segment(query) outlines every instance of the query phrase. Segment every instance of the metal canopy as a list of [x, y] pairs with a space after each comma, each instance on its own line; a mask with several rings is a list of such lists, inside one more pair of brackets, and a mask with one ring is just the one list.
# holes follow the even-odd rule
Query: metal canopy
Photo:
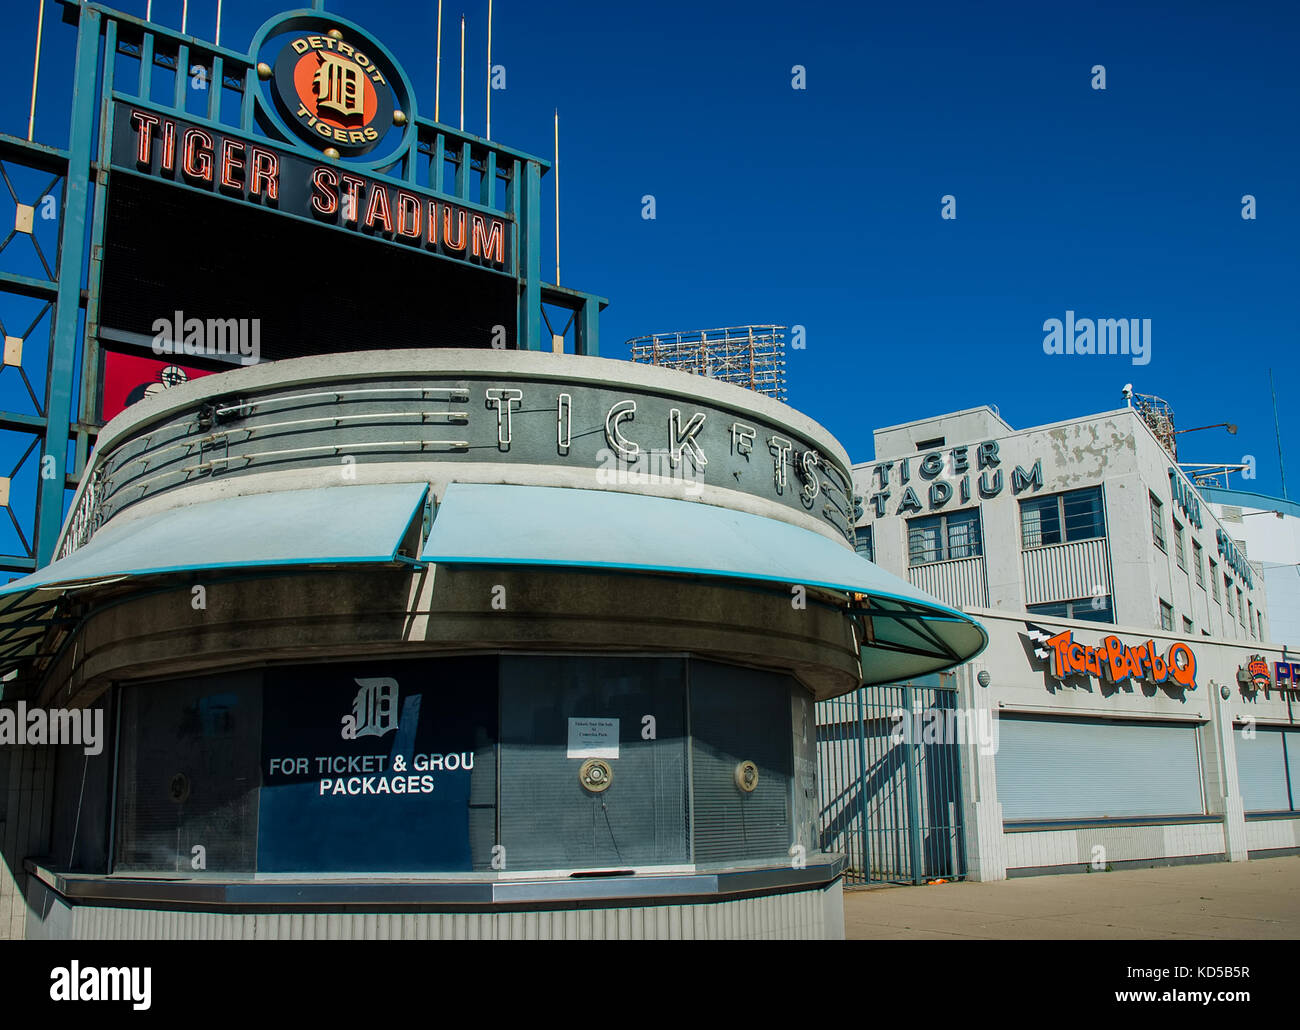
[[436, 563], [579, 567], [723, 577], [817, 587], [850, 595], [846, 602], [864, 617], [867, 637], [862, 650], [865, 682], [893, 682], [951, 667], [977, 655], [987, 644], [987, 634], [978, 623], [822, 535], [776, 520], [696, 502], [608, 491], [544, 487], [452, 483], [438, 509], [422, 560]]
[[100, 584], [130, 576], [214, 569], [352, 563], [392, 563], [416, 516], [421, 513], [428, 485], [404, 483], [330, 487], [229, 497], [109, 523], [76, 552], [0, 589], [0, 598]]
[[415, 555], [428, 485], [405, 483], [330, 487], [223, 498], [110, 523], [73, 554], [0, 588], [0, 671], [35, 656], [48, 631], [59, 625], [72, 625], [79, 620], [60, 612], [60, 602], [67, 593], [82, 588], [108, 585], [129, 577], [206, 570], [370, 563], [384, 564], [402, 560], [398, 551], [404, 547], [408, 556]]

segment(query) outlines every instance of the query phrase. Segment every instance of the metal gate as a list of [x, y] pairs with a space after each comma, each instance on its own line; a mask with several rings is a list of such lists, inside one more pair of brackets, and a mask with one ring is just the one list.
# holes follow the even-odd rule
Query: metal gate
[[818, 775], [822, 850], [843, 853], [848, 858], [845, 876], [848, 885], [878, 882], [915, 883], [964, 877], [967, 868], [962, 810], [957, 692], [952, 674], [922, 677], [909, 683], [874, 686], [817, 705]]

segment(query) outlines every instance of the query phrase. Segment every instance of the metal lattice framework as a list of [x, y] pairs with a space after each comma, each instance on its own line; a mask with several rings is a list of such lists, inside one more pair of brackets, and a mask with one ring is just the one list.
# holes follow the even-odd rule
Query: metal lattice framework
[[1174, 412], [1172, 406], [1166, 401], [1156, 396], [1135, 394], [1133, 398], [1133, 406], [1152, 431], [1157, 439], [1176, 460], [1177, 452]]
[[[98, 403], [101, 377], [103, 265], [109, 195], [122, 171], [112, 161], [114, 101], [139, 104], [161, 116], [193, 119], [244, 141], [266, 140], [280, 150], [315, 158], [319, 151], [266, 125], [257, 69], [258, 38], [246, 53], [86, 0], [62, 0], [66, 22], [76, 28], [67, 147], [52, 146], [0, 133], [0, 470], [0, 575], [29, 573], [50, 561], [65, 511], [102, 426]], [[586, 355], [599, 354], [598, 323], [606, 299], [543, 281], [541, 269], [541, 181], [551, 162], [418, 115], [412, 98], [409, 138], [392, 158], [354, 164], [374, 180], [508, 215], [517, 238], [510, 274], [517, 285], [516, 347], [528, 350], [563, 350]], [[323, 12], [324, 0], [311, 0], [299, 6]], [[360, 27], [331, 14], [336, 23], [361, 32]]]
[[724, 328], [657, 333], [628, 340], [633, 362], [666, 367], [731, 383], [783, 401], [787, 400], [786, 383], [785, 340], [788, 327], [776, 325], [745, 325]]

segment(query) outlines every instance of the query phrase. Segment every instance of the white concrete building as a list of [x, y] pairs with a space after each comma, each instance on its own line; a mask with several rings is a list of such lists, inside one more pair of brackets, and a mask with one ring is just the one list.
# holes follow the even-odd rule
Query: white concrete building
[[[979, 619], [991, 636], [988, 650], [956, 671], [957, 703], [976, 725], [996, 728], [987, 741], [961, 741], [960, 826], [967, 875], [979, 879], [1137, 864], [1240, 859], [1300, 846], [1300, 737], [1294, 730], [1289, 654], [1275, 644], [1261, 566], [1247, 560], [1237, 523], [1220, 519], [1133, 409], [1128, 408], [1016, 431], [987, 406], [876, 430], [874, 459], [853, 465], [855, 488], [862, 499], [857, 548], [877, 564]], [[913, 733], [906, 742], [921, 751], [929, 745]]]
[[1244, 490], [1203, 487], [1201, 491], [1215, 513], [1253, 562], [1262, 568], [1269, 610], [1272, 614], [1271, 638], [1294, 647], [1300, 643], [1300, 503]]

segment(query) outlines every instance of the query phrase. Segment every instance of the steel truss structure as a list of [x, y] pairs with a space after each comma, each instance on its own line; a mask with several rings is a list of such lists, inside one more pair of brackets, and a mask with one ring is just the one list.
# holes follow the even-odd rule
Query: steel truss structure
[[629, 340], [632, 360], [639, 363], [656, 365], [705, 376], [740, 386], [782, 401], [787, 400], [785, 346], [787, 327], [778, 325], [744, 325], [724, 328], [657, 333]]

